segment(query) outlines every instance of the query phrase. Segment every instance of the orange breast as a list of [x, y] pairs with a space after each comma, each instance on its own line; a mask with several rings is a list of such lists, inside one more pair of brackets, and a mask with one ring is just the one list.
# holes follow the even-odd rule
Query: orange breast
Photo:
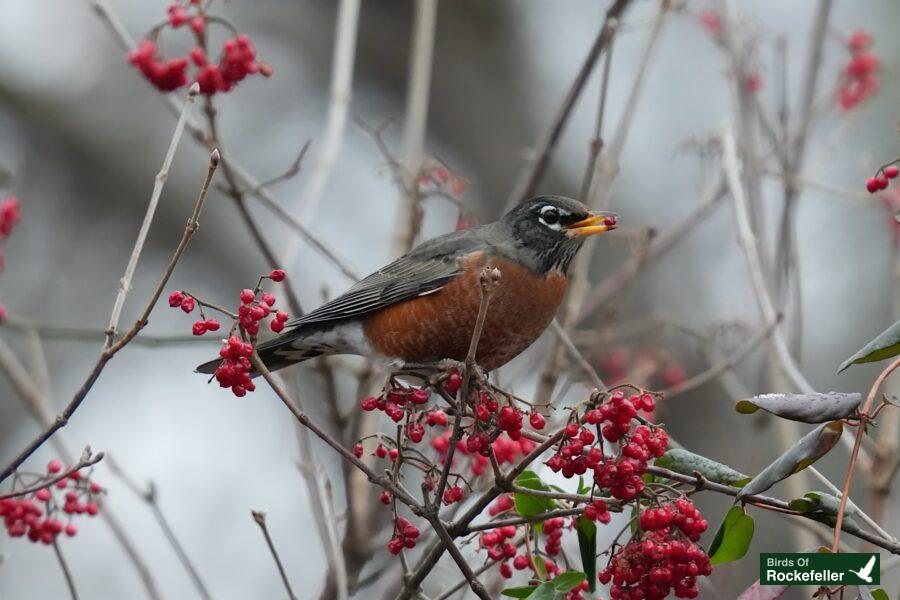
[[463, 262], [465, 272], [437, 292], [398, 303], [383, 309], [372, 315], [365, 325], [366, 336], [381, 355], [415, 362], [429, 362], [447, 358], [461, 361], [465, 359], [473, 332], [480, 302], [479, 273], [486, 263], [501, 270], [501, 283], [492, 296], [475, 361], [488, 371], [501, 367], [531, 345], [551, 321], [565, 293], [566, 277], [557, 271], [544, 277], [506, 260], [494, 258], [486, 260], [482, 253], [476, 253]]

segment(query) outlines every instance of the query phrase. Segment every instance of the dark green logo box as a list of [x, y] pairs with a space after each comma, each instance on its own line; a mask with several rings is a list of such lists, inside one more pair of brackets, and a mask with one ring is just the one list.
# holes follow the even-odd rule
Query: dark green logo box
[[760, 583], [764, 585], [867, 585], [880, 583], [880, 555], [875, 553], [763, 553], [760, 556]]

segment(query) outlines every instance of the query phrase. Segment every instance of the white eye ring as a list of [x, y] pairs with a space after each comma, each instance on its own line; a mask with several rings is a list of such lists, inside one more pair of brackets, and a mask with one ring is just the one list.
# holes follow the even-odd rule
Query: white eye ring
[[561, 221], [564, 214], [570, 214], [554, 206], [550, 205], [546, 205], [541, 208], [539, 220], [543, 225], [555, 231], [562, 231], [562, 225]]

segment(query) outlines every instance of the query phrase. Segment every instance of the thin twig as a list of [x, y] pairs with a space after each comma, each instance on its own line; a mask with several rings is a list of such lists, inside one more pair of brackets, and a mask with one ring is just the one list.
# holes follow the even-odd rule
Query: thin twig
[[161, 509], [158, 499], [157, 488], [151, 480], [146, 489], [142, 489], [126, 472], [111, 455], [107, 463], [112, 473], [118, 477], [130, 490], [149, 506], [156, 521], [177, 557], [188, 574], [199, 595], [206, 600], [210, 600], [212, 596], [200, 575]]
[[65, 579], [72, 600], [78, 600], [78, 595], [73, 578], [59, 546], [58, 541], [54, 539], [53, 544], [54, 551]]
[[168, 283], [169, 279], [186, 248], [191, 238], [199, 227], [198, 221], [211, 180], [219, 162], [219, 152], [214, 150], [211, 155], [206, 177], [191, 216], [188, 220], [180, 241], [155, 289], [137, 321], [120, 339], [102, 351], [97, 362], [82, 385], [61, 414], [14, 459], [6, 466], [0, 476], [0, 482], [4, 481], [30, 456], [58, 430], [66, 426], [69, 420], [85, 399], [107, 364], [113, 356], [128, 344], [146, 326], [149, 316]]
[[850, 487], [858, 456], [862, 439], [865, 434], [867, 422], [870, 417], [870, 412], [875, 396], [884, 382], [900, 365], [900, 358], [897, 358], [886, 368], [882, 372], [875, 381], [870, 390], [865, 403], [861, 411], [861, 420], [858, 426], [853, 447], [851, 453], [839, 504], [832, 547], [832, 552], [837, 552], [839, 548], [841, 529], [844, 519], [844, 515], [849, 495]]
[[402, 166], [404, 174], [403, 189], [404, 196], [398, 221], [399, 227], [394, 253], [401, 256], [411, 249], [420, 230], [422, 220], [421, 195], [416, 182], [422, 166], [429, 99], [437, 15], [437, 0], [416, 0], [415, 4], [406, 102]]
[[141, 254], [165, 184], [168, 179], [171, 166], [176, 151], [184, 130], [185, 124], [195, 100], [200, 91], [199, 84], [194, 83], [190, 88], [179, 117], [166, 154], [161, 167], [155, 178], [153, 188], [145, 214], [123, 276], [120, 281], [106, 334], [105, 350], [114, 343], [121, 314], [127, 295], [130, 290], [134, 273]]
[[297, 599], [293, 591], [281, 560], [270, 536], [266, 523], [265, 513], [258, 511], [250, 511], [255, 522], [259, 525], [271, 554], [275, 562], [286, 590], [291, 600]]
[[484, 268], [479, 277], [479, 282], [481, 295], [478, 312], [466, 357], [462, 384], [457, 395], [457, 408], [451, 436], [447, 453], [444, 459], [444, 464], [438, 484], [435, 490], [432, 511], [436, 511], [440, 505], [454, 457], [457, 444], [462, 436], [462, 421], [469, 396], [469, 388], [472, 372], [476, 366], [476, 357], [478, 345], [482, 334], [492, 294], [501, 281], [501, 273], [499, 269]]
[[50, 487], [59, 481], [66, 479], [71, 475], [86, 467], [94, 465], [103, 460], [104, 456], [102, 451], [93, 456], [88, 445], [84, 450], [77, 464], [63, 471], [51, 478], [34, 485], [25, 488], [0, 495], [0, 500], [16, 497], [25, 496], [46, 488]]
[[615, 0], [606, 13], [603, 25], [580, 68], [572, 85], [568, 91], [549, 129], [540, 143], [535, 162], [525, 166], [506, 204], [511, 205], [526, 199], [535, 193], [549, 165], [550, 161], [575, 105], [599, 57], [611, 40], [616, 27], [631, 0]]

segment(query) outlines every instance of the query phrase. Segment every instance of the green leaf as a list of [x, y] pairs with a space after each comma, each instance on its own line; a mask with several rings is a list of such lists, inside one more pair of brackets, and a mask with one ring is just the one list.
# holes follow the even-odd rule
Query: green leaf
[[714, 482], [727, 485], [742, 486], [749, 482], [752, 478], [725, 465], [686, 450], [674, 448], [667, 451], [663, 456], [656, 459], [654, 463], [657, 467], [665, 468], [684, 475], [692, 475], [697, 471], [707, 479]]
[[839, 420], [821, 425], [810, 432], [785, 452], [741, 489], [736, 498], [737, 501], [746, 496], [762, 493], [789, 476], [802, 470], [815, 462], [829, 451], [839, 441], [844, 427]]
[[[546, 512], [557, 506], [556, 501], [551, 498], [540, 496], [533, 496], [523, 492], [516, 492], [513, 497], [516, 510], [518, 514], [524, 517], [532, 516]], [[548, 491], [551, 489], [540, 478], [535, 472], [526, 470], [519, 477], [516, 482], [520, 487], [537, 490]]]
[[780, 417], [801, 422], [816, 424], [843, 419], [853, 414], [862, 399], [860, 393], [846, 393], [830, 392], [828, 393], [796, 394], [768, 394], [756, 396], [750, 399], [737, 402], [735, 406], [736, 411], [743, 414], [751, 414], [761, 409]]
[[563, 600], [564, 594], [556, 589], [552, 582], [546, 582], [533, 589], [535, 591], [528, 597], [532, 600]]
[[594, 592], [596, 588], [596, 567], [597, 539], [596, 534], [597, 528], [595, 523], [580, 516], [576, 521], [579, 547], [583, 570], [586, 575], [590, 591]]
[[501, 591], [501, 594], [509, 597], [516, 598], [527, 598], [532, 595], [537, 588], [534, 586], [520, 586], [516, 587], [507, 588]]
[[558, 575], [550, 582], [558, 592], [567, 593], [586, 580], [586, 574], [582, 572], [572, 571], [567, 571]]
[[888, 595], [883, 589], [879, 588], [874, 590], [869, 590], [873, 600], [890, 600]]
[[882, 361], [900, 354], [900, 321], [898, 321], [845, 361], [838, 370], [839, 373], [853, 364]]
[[739, 560], [747, 553], [753, 536], [755, 525], [753, 519], [745, 513], [742, 506], [732, 506], [719, 528], [709, 550], [711, 564], [716, 565]]

